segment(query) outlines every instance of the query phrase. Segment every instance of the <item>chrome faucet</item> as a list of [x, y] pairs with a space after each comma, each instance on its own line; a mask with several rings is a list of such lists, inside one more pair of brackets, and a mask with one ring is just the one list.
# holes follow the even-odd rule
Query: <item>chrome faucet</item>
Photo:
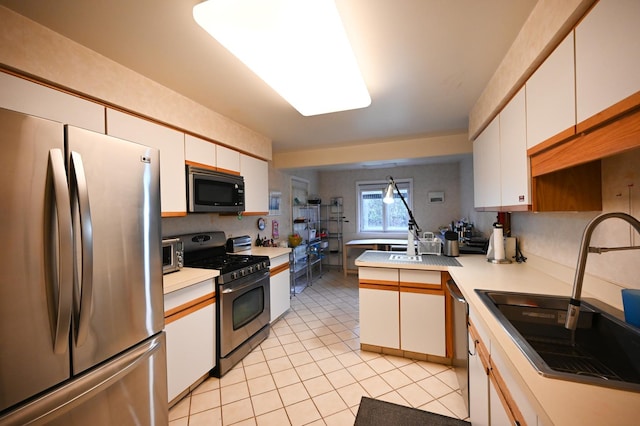
[[640, 235], [640, 221], [633, 217], [625, 213], [619, 212], [603, 213], [591, 220], [587, 225], [583, 233], [573, 287], [572, 295], [568, 307], [565, 328], [572, 330], [576, 329], [579, 314], [580, 310], [582, 286], [585, 272], [587, 257], [588, 253], [601, 253], [609, 251], [614, 251], [640, 249], [640, 246], [633, 246], [609, 248], [605, 247], [590, 247], [590, 242], [592, 234], [596, 227], [605, 220], [612, 218], [619, 218], [629, 223]]

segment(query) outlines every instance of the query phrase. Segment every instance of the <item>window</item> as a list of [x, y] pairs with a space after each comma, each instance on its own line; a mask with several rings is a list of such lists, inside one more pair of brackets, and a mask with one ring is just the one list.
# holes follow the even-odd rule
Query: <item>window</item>
[[[392, 204], [387, 204], [383, 203], [383, 191], [388, 186], [388, 181], [378, 181], [374, 182], [357, 182], [358, 212], [359, 232], [386, 232], [393, 233], [406, 232], [408, 228], [409, 215], [398, 193], [394, 191], [395, 202]], [[412, 179], [405, 179], [395, 181], [410, 209], [412, 207]]]

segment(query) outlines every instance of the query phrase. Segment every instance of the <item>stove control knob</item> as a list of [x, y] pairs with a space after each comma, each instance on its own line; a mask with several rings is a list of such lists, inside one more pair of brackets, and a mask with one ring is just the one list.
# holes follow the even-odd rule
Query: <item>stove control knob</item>
[[255, 266], [255, 270], [258, 271], [262, 269], [262, 265], [259, 263], [258, 262]]
[[247, 269], [247, 271], [249, 274], [254, 272], [254, 267], [252, 266], [248, 266]]
[[236, 280], [238, 277], [238, 273], [236, 272], [232, 272], [231, 274], [231, 278], [232, 280]]

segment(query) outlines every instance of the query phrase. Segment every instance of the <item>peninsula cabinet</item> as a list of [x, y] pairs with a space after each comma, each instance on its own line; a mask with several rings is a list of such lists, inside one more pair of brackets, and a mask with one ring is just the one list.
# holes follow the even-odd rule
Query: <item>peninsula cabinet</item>
[[105, 132], [104, 106], [61, 91], [2, 72], [0, 72], [0, 107], [11, 110], [83, 128], [104, 134]]
[[361, 344], [396, 349], [400, 349], [400, 315], [399, 292], [399, 270], [392, 268], [381, 268], [359, 267], [358, 271], [359, 279], [359, 306], [360, 340]]
[[[640, 103], [640, 49], [637, 44], [640, 39], [640, 2], [636, 0], [600, 0], [575, 29], [576, 88], [578, 132]], [[609, 111], [604, 111], [620, 102], [623, 102]]]
[[441, 271], [424, 271], [399, 269], [400, 278], [399, 282], [400, 290], [400, 333], [401, 337], [400, 348], [404, 351], [433, 355], [441, 357], [446, 357], [445, 295], [442, 286]]
[[442, 284], [448, 276], [447, 272], [389, 268], [359, 267], [359, 281], [360, 341], [363, 349], [394, 354], [411, 358], [427, 359], [428, 356], [436, 356], [437, 360], [447, 357], [447, 330], [446, 299]]
[[181, 216], [186, 216], [186, 186], [184, 140], [184, 134], [170, 128], [115, 110], [107, 108], [107, 134], [134, 142], [149, 146], [160, 150], [160, 157], [161, 203], [162, 217]]
[[574, 35], [572, 31], [550, 55], [526, 82], [527, 147], [531, 148], [554, 137], [555, 142], [575, 134], [575, 126], [576, 122], [575, 113], [576, 107], [574, 49]]

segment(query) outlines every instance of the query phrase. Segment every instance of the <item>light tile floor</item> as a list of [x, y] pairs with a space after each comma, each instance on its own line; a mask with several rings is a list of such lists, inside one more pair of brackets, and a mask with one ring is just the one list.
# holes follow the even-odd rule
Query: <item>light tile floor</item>
[[229, 425], [353, 425], [361, 397], [366, 396], [459, 418], [465, 418], [465, 409], [453, 368], [442, 365], [363, 351], [359, 349], [358, 285], [356, 276], [343, 277], [341, 272], [331, 271], [291, 299], [291, 309], [272, 325], [270, 336], [221, 379], [209, 378], [169, 411], [170, 426]]

